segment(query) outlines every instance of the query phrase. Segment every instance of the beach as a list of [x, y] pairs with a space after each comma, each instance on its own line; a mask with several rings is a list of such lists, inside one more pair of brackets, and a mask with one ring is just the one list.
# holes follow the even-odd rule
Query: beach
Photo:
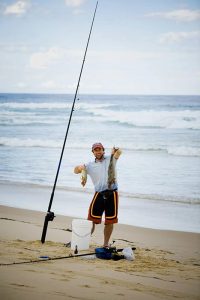
[[[0, 276], [0, 295], [2, 300], [176, 300], [200, 300], [200, 130], [199, 39], [200, 1], [97, 1], [95, 8], [93, 1], [80, 0], [48, 1], [15, 0], [1, 1], [0, 10], [1, 15], [0, 78]], [[98, 256], [98, 249], [112, 255], [107, 259]], [[102, 223], [95, 225], [86, 219], [101, 221], [102, 213]], [[116, 221], [115, 227], [104, 225], [104, 218], [109, 225]], [[88, 245], [81, 248], [80, 239]], [[131, 250], [131, 256], [124, 253]]]
[[[57, 216], [49, 224], [45, 244], [40, 242], [44, 220], [49, 202], [70, 112], [73, 96], [69, 94], [1, 94], [0, 99], [1, 118], [0, 123], [1, 132], [0, 145], [0, 223], [1, 249], [0, 254], [1, 298], [6, 300], [73, 299], [93, 300], [128, 299], [148, 300], [155, 299], [200, 299], [200, 200], [199, 196], [200, 152], [199, 142], [200, 124], [200, 103], [199, 96], [107, 95], [93, 95], [81, 94], [75, 109], [64, 153], [51, 210]], [[84, 189], [80, 183], [80, 177], [73, 173], [74, 166], [92, 161], [91, 145], [96, 142], [102, 142], [105, 147], [105, 152], [108, 156], [113, 146], [122, 148], [123, 153], [117, 164], [117, 176], [119, 187], [119, 223], [115, 226], [111, 241], [116, 248], [136, 247], [133, 261], [122, 259], [118, 261], [99, 259], [93, 256], [71, 257], [74, 253], [66, 244], [71, 242], [71, 220], [87, 218], [88, 207], [93, 196], [93, 187], [90, 177]], [[94, 253], [95, 249], [103, 244], [103, 224], [97, 226], [95, 233], [91, 237], [89, 249], [78, 253]]]
[[[118, 261], [110, 260], [103, 260], [92, 257], [74, 257], [45, 261], [41, 261], [40, 256], [46, 256], [53, 258], [74, 255], [72, 250], [64, 245], [71, 241], [71, 224], [73, 217], [57, 215], [53, 222], [49, 222], [46, 242], [42, 245], [40, 241], [44, 219], [46, 213], [38, 211], [0, 205], [0, 217], [1, 253], [0, 257], [1, 283], [1, 299], [25, 299], [109, 299], [113, 298], [120, 299], [200, 299], [200, 233], [194, 233], [152, 229], [120, 224], [116, 224], [112, 237], [114, 244], [117, 248], [136, 247], [134, 254], [136, 258], [132, 261], [122, 259]], [[96, 247], [101, 247], [103, 240], [103, 224], [97, 226], [96, 230], [91, 238], [89, 251], [79, 251], [79, 254], [87, 252], [93, 253]], [[15, 187], [11, 186], [7, 195], [13, 194], [13, 198], [20, 197]], [[26, 192], [21, 196], [28, 200], [30, 195]], [[34, 260], [40, 262], [23, 263]], [[77, 198], [81, 196], [77, 194]], [[15, 264], [21, 262], [23, 264]]]

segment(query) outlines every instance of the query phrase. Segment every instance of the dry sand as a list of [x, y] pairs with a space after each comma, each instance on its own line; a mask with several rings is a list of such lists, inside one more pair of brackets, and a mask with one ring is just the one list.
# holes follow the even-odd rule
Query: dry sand
[[[146, 300], [157, 299], [200, 299], [200, 234], [147, 229], [117, 224], [112, 237], [115, 242], [116, 247], [136, 246], [135, 261], [122, 260], [118, 261], [83, 258], [78, 257], [27, 264], [14, 264], [7, 266], [2, 264], [35, 260], [44, 255], [51, 257], [68, 256], [72, 251], [63, 245], [71, 240], [71, 218], [58, 215], [49, 226], [45, 245], [40, 243], [41, 234], [45, 213], [8, 207], [0, 205], [1, 245], [0, 251], [1, 289], [1, 299], [6, 300], [60, 299], [116, 299], [142, 299]], [[96, 247], [101, 245], [103, 238], [103, 225], [98, 225], [96, 231], [91, 240], [90, 249], [92, 253]]]

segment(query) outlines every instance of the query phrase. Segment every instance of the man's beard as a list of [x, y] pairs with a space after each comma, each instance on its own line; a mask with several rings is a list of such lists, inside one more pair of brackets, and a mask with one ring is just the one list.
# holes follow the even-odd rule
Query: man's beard
[[104, 157], [104, 153], [100, 156], [102, 157], [99, 157], [95, 156], [95, 159], [101, 161]]

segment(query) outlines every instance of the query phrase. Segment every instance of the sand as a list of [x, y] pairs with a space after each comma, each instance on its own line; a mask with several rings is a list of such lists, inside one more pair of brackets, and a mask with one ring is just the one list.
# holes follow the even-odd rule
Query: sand
[[[135, 260], [131, 261], [124, 259], [117, 261], [86, 257], [74, 257], [63, 259], [24, 264], [12, 264], [34, 260], [39, 260], [40, 256], [56, 257], [67, 256], [74, 252], [63, 245], [71, 240], [71, 234], [70, 230], [72, 218], [64, 216], [57, 216], [52, 223], [50, 221], [45, 244], [41, 244], [40, 240], [45, 213], [4, 206], [0, 206], [0, 234], [1, 238], [0, 253], [0, 272], [1, 299], [7, 300], [60, 299], [104, 299], [139, 299], [149, 300], [154, 299], [200, 299], [200, 234], [171, 231], [155, 230], [118, 224], [115, 227], [112, 237], [115, 241], [114, 245], [119, 248], [123, 248], [129, 246], [138, 248], [134, 251]], [[93, 252], [96, 247], [101, 246], [103, 239], [103, 224], [97, 226], [96, 233], [92, 236], [89, 251]], [[78, 254], [86, 252], [80, 250]]]

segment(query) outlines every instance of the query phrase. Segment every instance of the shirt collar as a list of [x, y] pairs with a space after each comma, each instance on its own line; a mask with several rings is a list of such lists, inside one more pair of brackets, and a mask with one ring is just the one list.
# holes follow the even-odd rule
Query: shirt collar
[[95, 159], [95, 163], [101, 162], [106, 159], [105, 158], [104, 155], [100, 160], [96, 158]]

